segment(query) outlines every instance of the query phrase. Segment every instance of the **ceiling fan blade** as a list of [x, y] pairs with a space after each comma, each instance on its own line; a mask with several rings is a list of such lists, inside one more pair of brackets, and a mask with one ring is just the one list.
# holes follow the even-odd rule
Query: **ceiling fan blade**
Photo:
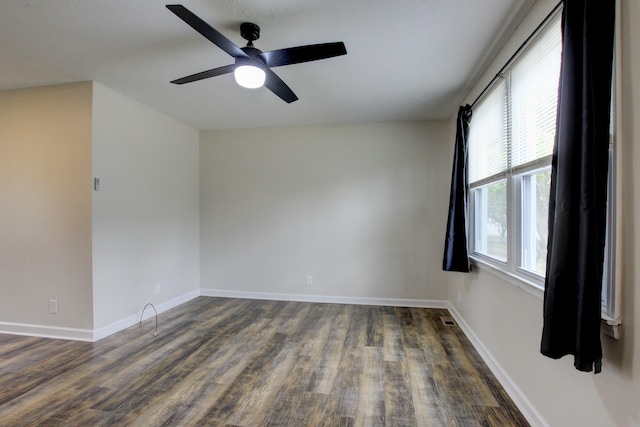
[[346, 54], [347, 52], [343, 42], [328, 43], [302, 46], [276, 50], [260, 53], [258, 56], [270, 67], [275, 67], [305, 62], [329, 58]]
[[235, 68], [235, 64], [225, 66], [205, 71], [191, 75], [178, 79], [171, 81], [171, 83], [179, 85], [205, 79], [216, 76], [233, 72]]
[[293, 92], [274, 72], [269, 69], [266, 69], [266, 75], [265, 86], [275, 94], [286, 102], [291, 103], [299, 99]]
[[167, 5], [166, 7], [185, 22], [202, 35], [221, 49], [233, 57], [249, 57], [242, 50], [226, 37], [212, 27], [185, 7], [181, 5]]

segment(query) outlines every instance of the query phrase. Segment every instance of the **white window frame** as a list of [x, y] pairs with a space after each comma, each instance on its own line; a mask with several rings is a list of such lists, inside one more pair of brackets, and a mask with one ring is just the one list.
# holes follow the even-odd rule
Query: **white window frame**
[[[505, 274], [510, 278], [515, 278], [539, 291], [544, 290], [544, 276], [534, 271], [522, 267], [523, 232], [523, 193], [522, 178], [551, 168], [551, 156], [546, 156], [508, 171], [477, 182], [469, 187], [469, 222], [470, 228], [469, 251], [471, 260], [476, 263], [481, 263]], [[474, 190], [479, 189], [489, 184], [496, 183], [506, 179], [507, 189], [507, 260], [503, 261], [476, 250], [477, 235], [476, 230], [476, 220], [477, 210], [475, 194]]]

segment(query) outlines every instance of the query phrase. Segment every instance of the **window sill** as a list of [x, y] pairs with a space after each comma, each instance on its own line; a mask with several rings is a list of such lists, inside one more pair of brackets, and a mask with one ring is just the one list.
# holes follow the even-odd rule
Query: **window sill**
[[616, 340], [620, 340], [621, 328], [621, 322], [603, 313], [602, 312], [601, 327], [601, 332], [610, 337]]

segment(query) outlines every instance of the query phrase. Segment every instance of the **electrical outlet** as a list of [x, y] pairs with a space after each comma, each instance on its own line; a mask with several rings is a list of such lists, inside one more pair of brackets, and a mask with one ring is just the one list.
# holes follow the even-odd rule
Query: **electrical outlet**
[[160, 283], [156, 283], [155, 286], [155, 294], [160, 294], [161, 290], [161, 285]]
[[54, 299], [50, 300], [49, 301], [49, 310], [51, 314], [58, 314], [59, 312], [58, 301]]
[[310, 285], [309, 286], [313, 284], [313, 277], [311, 275], [307, 275], [306, 278], [306, 285]]

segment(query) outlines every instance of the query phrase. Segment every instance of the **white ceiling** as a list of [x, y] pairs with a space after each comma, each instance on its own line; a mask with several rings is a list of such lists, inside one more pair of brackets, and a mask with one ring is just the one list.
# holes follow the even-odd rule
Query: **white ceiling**
[[[352, 122], [441, 119], [450, 117], [508, 36], [535, 0], [188, 0], [164, 2], [156, 0], [0, 0], [0, 90], [93, 80], [199, 129], [212, 129]], [[248, 20], [261, 26], [261, 36], [254, 46], [264, 51], [309, 44], [343, 41], [349, 53], [345, 56], [273, 69], [300, 98], [289, 105], [265, 88], [250, 90], [237, 86], [230, 74], [180, 86], [172, 85], [168, 81], [201, 71], [233, 63], [233, 59], [195, 31], [166, 8], [171, 3], [181, 3], [241, 47], [246, 43], [239, 35], [239, 24]]]

